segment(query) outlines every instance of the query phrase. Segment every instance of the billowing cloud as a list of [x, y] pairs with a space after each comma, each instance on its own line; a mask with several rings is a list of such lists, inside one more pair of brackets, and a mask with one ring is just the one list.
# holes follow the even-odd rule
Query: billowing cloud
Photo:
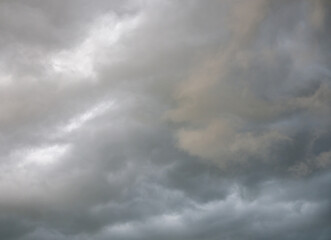
[[[183, 123], [177, 133], [179, 147], [196, 156], [214, 161], [223, 167], [237, 161], [244, 161], [251, 158], [277, 165], [276, 161], [286, 162], [285, 169], [297, 169], [296, 165], [307, 166], [311, 172], [320, 164], [311, 161], [320, 154], [326, 154], [328, 149], [313, 151], [314, 142], [329, 133], [331, 110], [331, 96], [329, 64], [323, 52], [327, 39], [320, 36], [318, 32], [327, 30], [327, 23], [324, 19], [324, 11], [328, 11], [328, 4], [321, 2], [312, 3], [294, 2], [286, 4], [269, 1], [254, 1], [254, 4], [243, 2], [235, 3], [229, 18], [234, 20], [223, 26], [229, 31], [228, 41], [220, 45], [218, 51], [207, 57], [193, 70], [188, 80], [184, 81], [176, 92], [177, 107], [169, 113], [169, 118], [175, 122]], [[289, 157], [293, 147], [306, 152], [302, 157], [283, 161], [283, 157]], [[302, 134], [308, 134], [305, 146], [298, 146]], [[299, 12], [291, 12], [295, 8], [302, 8]]]
[[329, 26], [330, 4], [324, 0], [309, 1], [304, 0], [282, 1], [262, 0], [152, 1], [148, 0], [108, 1], [37, 1], [5, 1], [0, 4], [0, 239], [16, 240], [165, 239], [191, 240], [242, 239], [329, 239], [331, 235], [329, 228], [331, 213], [330, 193], [331, 139], [330, 125], [331, 105]]

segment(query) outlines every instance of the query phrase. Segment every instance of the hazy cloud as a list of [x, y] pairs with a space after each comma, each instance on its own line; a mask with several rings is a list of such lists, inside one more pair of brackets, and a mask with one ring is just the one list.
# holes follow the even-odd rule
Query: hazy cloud
[[242, 239], [329, 239], [331, 235], [329, 228], [331, 217], [330, 192], [331, 141], [330, 122], [331, 114], [330, 53], [330, 3], [326, 0], [297, 0], [285, 1], [261, 0], [151, 1], [147, 0], [131, 1], [74, 1], [4, 0], [0, 5], [0, 239], [16, 240], [165, 239], [191, 240]]

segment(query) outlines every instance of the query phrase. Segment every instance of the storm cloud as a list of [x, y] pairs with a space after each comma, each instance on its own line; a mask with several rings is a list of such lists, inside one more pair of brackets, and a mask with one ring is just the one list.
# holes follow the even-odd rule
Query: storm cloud
[[331, 5], [328, 0], [223, 0], [189, 1], [155, 0], [98, 1], [75, 0], [69, 1], [5, 0], [0, 3], [0, 239], [17, 240], [56, 240], [155, 239], [166, 240], [313, 239], [330, 240], [331, 206], [331, 116], [330, 15]]

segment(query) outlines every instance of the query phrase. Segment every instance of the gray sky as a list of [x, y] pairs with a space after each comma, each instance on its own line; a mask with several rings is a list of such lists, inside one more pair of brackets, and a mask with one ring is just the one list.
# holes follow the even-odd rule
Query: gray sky
[[331, 238], [331, 66], [330, 43], [331, 5], [329, 0], [124, 0], [0, 0], [0, 239], [11, 240], [240, 240], [278, 239], [327, 240]]

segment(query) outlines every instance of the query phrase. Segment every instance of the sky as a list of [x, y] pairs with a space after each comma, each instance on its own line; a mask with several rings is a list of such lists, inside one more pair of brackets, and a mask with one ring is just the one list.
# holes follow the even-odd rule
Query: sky
[[0, 239], [7, 240], [274, 240], [331, 240], [331, 31], [331, 2], [326, 0], [71, 0], [0, 0]]

